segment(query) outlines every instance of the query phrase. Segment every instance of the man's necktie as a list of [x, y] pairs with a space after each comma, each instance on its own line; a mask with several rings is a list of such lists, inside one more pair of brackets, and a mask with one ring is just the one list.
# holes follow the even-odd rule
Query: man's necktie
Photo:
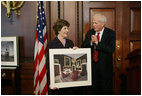
[[[96, 50], [96, 46], [94, 46], [94, 58], [93, 58], [96, 63], [98, 60], [98, 51]], [[98, 32], [97, 37], [99, 43], [100, 37], [99, 36], [100, 32]]]

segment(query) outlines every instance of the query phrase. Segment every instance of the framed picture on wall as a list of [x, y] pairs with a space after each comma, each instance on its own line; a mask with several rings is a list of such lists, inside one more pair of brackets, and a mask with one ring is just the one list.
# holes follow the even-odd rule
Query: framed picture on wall
[[19, 66], [19, 62], [17, 61], [19, 61], [18, 48], [18, 37], [1, 37], [1, 66], [4, 67], [15, 67]]
[[[91, 49], [89, 48], [79, 48], [75, 50], [71, 49], [49, 49], [50, 69], [50, 81], [51, 89], [55, 88], [53, 87], [62, 88], [68, 87], [83, 86], [88, 86], [92, 85], [91, 72]], [[80, 61], [84, 60], [85, 58], [87, 62], [85, 64]], [[58, 64], [53, 61], [57, 60], [58, 58], [59, 62]]]

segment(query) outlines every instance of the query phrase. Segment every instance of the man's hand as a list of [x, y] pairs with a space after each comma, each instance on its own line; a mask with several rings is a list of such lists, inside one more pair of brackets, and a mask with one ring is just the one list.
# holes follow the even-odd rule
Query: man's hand
[[96, 35], [92, 35], [91, 38], [91, 43], [95, 43], [98, 44], [98, 40]]

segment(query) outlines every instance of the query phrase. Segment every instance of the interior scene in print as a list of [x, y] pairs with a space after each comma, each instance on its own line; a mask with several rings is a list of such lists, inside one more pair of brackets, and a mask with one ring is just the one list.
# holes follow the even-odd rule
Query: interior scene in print
[[54, 65], [55, 79], [55, 83], [66, 82], [80, 81], [84, 81], [87, 80], [87, 54], [61, 54], [63, 55], [59, 54], [61, 55], [54, 55]]

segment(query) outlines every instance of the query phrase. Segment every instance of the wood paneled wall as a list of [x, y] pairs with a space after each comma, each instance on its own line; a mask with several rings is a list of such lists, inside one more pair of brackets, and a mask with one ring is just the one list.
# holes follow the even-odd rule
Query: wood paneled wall
[[33, 94], [33, 80], [34, 66], [33, 62], [34, 50], [35, 39], [36, 27], [36, 2], [32, 1], [33, 2], [27, 1], [26, 1], [24, 5], [20, 10], [21, 11], [21, 15], [19, 16], [17, 16], [13, 10], [11, 18], [8, 18], [6, 15], [6, 8], [1, 5], [1, 36], [18, 36], [19, 38], [19, 55], [21, 71], [21, 77], [20, 75], [21, 80], [21, 84], [19, 85], [21, 90], [20, 94]]
[[[1, 8], [1, 36], [19, 36], [20, 38], [19, 37], [20, 45], [20, 59], [21, 59], [25, 57], [33, 57], [34, 52], [33, 52], [35, 37], [36, 21], [36, 2], [25, 2], [24, 6], [20, 9], [21, 13], [20, 17], [19, 15], [18, 17], [15, 13], [16, 12], [12, 12], [12, 14], [11, 18], [8, 18], [6, 15], [6, 7], [5, 9], [2, 5]], [[11, 21], [10, 23], [10, 19], [12, 19]], [[12, 21], [12, 25], [11, 23]]]
[[[119, 78], [120, 73], [126, 73], [125, 70], [126, 68], [129, 64], [128, 60], [126, 60], [127, 54], [137, 48], [141, 48], [141, 21], [141, 2], [121, 1], [110, 1], [105, 2], [101, 1], [88, 1], [84, 2], [80, 1], [48, 1], [44, 2], [45, 6], [47, 26], [47, 29], [48, 41], [52, 40], [55, 36], [55, 34], [52, 28], [53, 25], [55, 21], [59, 18], [69, 21], [70, 25], [70, 31], [69, 36], [68, 38], [72, 40], [76, 46], [82, 47], [81, 46], [81, 45], [87, 32], [91, 27], [91, 19], [93, 15], [97, 12], [100, 12], [104, 14], [108, 17], [108, 23], [105, 25], [110, 28], [111, 28], [116, 31], [116, 50], [114, 56], [114, 64], [116, 68], [114, 72], [116, 72], [115, 76], [115, 84], [114, 82], [115, 88], [115, 94], [120, 94], [120, 84], [121, 82]], [[33, 65], [34, 59], [34, 51], [36, 22], [36, 2], [34, 1], [26, 1], [24, 5], [20, 10], [22, 15], [18, 16], [13, 12], [12, 11], [13, 14], [11, 18], [6, 17], [6, 10], [7, 9], [2, 6], [1, 7], [1, 36], [19, 36], [20, 60], [21, 74], [20, 79], [21, 77], [21, 94], [33, 94], [33, 83], [34, 63]], [[119, 55], [120, 55], [121, 59], [119, 67], [117, 65], [117, 58], [115, 58]]]
[[[107, 18], [106, 28], [107, 27], [108, 27], [112, 29], [116, 32], [116, 49], [113, 56], [114, 66], [114, 78], [113, 90], [115, 94], [120, 94], [121, 92], [120, 86], [122, 81], [120, 79], [120, 75], [123, 74], [127, 74], [126, 69], [129, 65], [129, 61], [127, 59], [126, 61], [127, 55], [128, 54], [135, 49], [140, 48], [141, 44], [141, 37], [140, 39], [141, 33], [141, 27], [140, 29], [141, 23], [140, 25], [141, 17], [140, 19], [141, 15], [140, 8], [141, 8], [140, 4], [142, 3], [138, 2], [130, 2], [116, 1], [118, 2], [110, 1], [106, 2], [100, 1], [91, 1], [89, 2], [83, 2], [83, 34], [84, 34], [86, 34], [89, 29], [92, 28], [92, 16], [98, 12], [104, 14]], [[83, 35], [83, 39], [84, 39], [84, 35]], [[87, 14], [89, 15], [86, 15]]]
[[73, 41], [75, 46], [77, 46], [81, 47], [82, 41], [82, 2], [76, 1], [64, 1], [58, 2], [60, 1], [53, 1], [55, 2], [50, 2], [50, 5], [49, 3], [46, 5], [50, 6], [50, 13], [51, 13], [49, 17], [51, 18], [51, 20], [49, 26], [50, 24], [49, 28], [52, 30], [48, 33], [49, 35], [49, 40], [50, 40], [54, 39], [56, 35], [55, 34], [52, 27], [53, 27], [54, 22], [59, 18], [67, 20], [70, 24], [70, 29], [69, 27], [70, 34], [69, 32], [68, 38], [72, 40]]

